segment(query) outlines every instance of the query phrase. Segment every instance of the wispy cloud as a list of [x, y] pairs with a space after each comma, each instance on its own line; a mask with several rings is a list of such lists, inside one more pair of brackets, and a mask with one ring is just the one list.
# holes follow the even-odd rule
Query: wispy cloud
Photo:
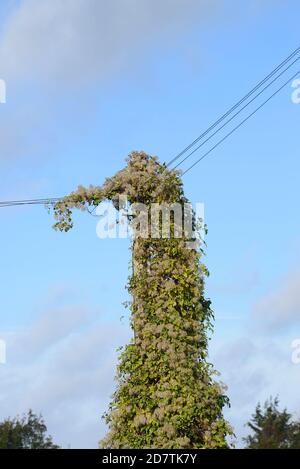
[[134, 59], [138, 70], [138, 61], [143, 58], [145, 51], [163, 37], [169, 45], [173, 37], [191, 26], [205, 21], [210, 13], [215, 13], [218, 7], [223, 6], [223, 0], [111, 0], [49, 0], [23, 0], [18, 7], [13, 10], [2, 31], [0, 46], [0, 60], [2, 72], [8, 77], [26, 79], [42, 79], [71, 87], [74, 83], [82, 83], [91, 80], [107, 78], [121, 72], [124, 67], [128, 69]]
[[127, 327], [113, 323], [101, 321], [101, 312], [97, 311], [97, 315], [86, 307], [74, 304], [70, 298], [70, 305], [59, 308], [47, 309], [39, 314], [34, 322], [26, 329], [21, 329], [13, 333], [1, 335], [7, 341], [7, 363], [0, 367], [1, 386], [0, 393], [0, 419], [21, 413], [31, 408], [37, 413], [42, 412], [48, 425], [49, 432], [54, 436], [55, 441], [64, 446], [96, 448], [98, 440], [104, 435], [105, 429], [101, 416], [107, 407], [109, 398], [113, 391], [115, 370], [117, 356], [116, 348], [128, 341], [129, 331]]
[[[220, 0], [45, 0], [22, 0], [11, 4], [11, 8], [6, 11], [0, 31], [0, 77], [7, 82], [7, 102], [0, 110], [0, 137], [1, 141], [0, 162], [12, 162], [21, 158], [26, 162], [34, 160], [40, 161], [51, 152], [55, 153], [57, 139], [61, 138], [57, 121], [61, 119], [73, 126], [79, 120], [82, 126], [90, 116], [95, 102], [90, 93], [98, 86], [109, 86], [125, 77], [141, 77], [143, 68], [147, 66], [148, 58], [152, 51], [162, 51], [170, 48], [175, 49], [176, 45], [192, 26], [203, 25], [207, 18], [218, 13], [224, 1]], [[71, 107], [70, 103], [76, 103], [76, 113]], [[88, 110], [84, 107], [90, 98]]]
[[270, 337], [252, 337], [248, 330], [243, 335], [233, 340], [220, 342], [213, 341], [213, 349], [212, 360], [216, 367], [221, 373], [222, 380], [228, 387], [227, 393], [231, 402], [231, 407], [226, 412], [226, 416], [232, 425], [237, 436], [237, 446], [242, 446], [241, 438], [247, 434], [249, 430], [245, 426], [258, 402], [263, 402], [271, 396], [279, 396], [282, 406], [287, 406], [290, 412], [295, 412], [296, 417], [300, 417], [300, 400], [297, 391], [300, 368], [291, 361], [291, 344], [289, 339], [274, 339]]
[[300, 325], [300, 272], [290, 273], [286, 278], [281, 279], [273, 289], [259, 300], [253, 307], [252, 316], [255, 320], [258, 326], [271, 331], [283, 331], [291, 327]]

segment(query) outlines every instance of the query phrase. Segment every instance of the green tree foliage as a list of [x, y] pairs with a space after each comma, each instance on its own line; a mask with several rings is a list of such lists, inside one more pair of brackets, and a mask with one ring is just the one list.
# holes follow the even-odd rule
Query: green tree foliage
[[295, 422], [291, 420], [292, 415], [288, 413], [286, 409], [282, 411], [279, 410], [279, 398], [271, 399], [266, 401], [263, 408], [258, 404], [251, 420], [246, 424], [249, 426], [253, 433], [245, 438], [246, 448], [253, 449], [300, 449], [300, 422]]
[[[105, 448], [227, 448], [226, 436], [232, 432], [222, 414], [223, 407], [229, 403], [221, 385], [213, 378], [216, 373], [207, 358], [208, 335], [212, 328], [213, 315], [209, 301], [204, 296], [204, 267], [201, 261], [202, 250], [190, 249], [187, 245], [187, 239], [172, 236], [168, 239], [162, 239], [136, 237], [132, 243], [133, 267], [128, 286], [132, 297], [131, 308], [131, 323], [134, 333], [131, 343], [124, 348], [120, 357], [117, 375], [118, 385], [109, 409], [105, 416], [110, 432], [100, 445]], [[141, 152], [134, 152], [129, 155], [127, 166], [113, 177], [106, 180], [102, 187], [79, 188], [54, 206], [56, 222], [53, 228], [67, 232], [72, 226], [72, 209], [77, 208], [84, 210], [105, 200], [112, 200], [118, 209], [117, 196], [124, 194], [130, 203], [141, 203], [149, 207], [153, 203], [187, 203], [178, 171], [169, 170], [156, 159]], [[176, 229], [173, 219], [172, 233]]]
[[60, 447], [54, 444], [51, 437], [46, 435], [47, 431], [47, 428], [42, 417], [35, 415], [30, 409], [27, 414], [13, 419], [7, 419], [0, 423], [0, 449], [57, 449]]

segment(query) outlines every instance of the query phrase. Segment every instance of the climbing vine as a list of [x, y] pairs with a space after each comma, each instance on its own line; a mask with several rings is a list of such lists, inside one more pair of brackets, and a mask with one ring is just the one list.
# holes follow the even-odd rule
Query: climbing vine
[[[136, 237], [132, 243], [133, 267], [128, 286], [131, 297], [131, 326], [134, 332], [132, 340], [121, 352], [117, 373], [118, 384], [108, 411], [105, 416], [109, 429], [107, 436], [100, 444], [102, 448], [227, 448], [226, 437], [231, 434], [231, 429], [223, 417], [223, 408], [229, 403], [221, 385], [215, 379], [216, 372], [208, 361], [208, 335], [212, 329], [213, 317], [210, 301], [204, 298], [204, 267], [201, 262], [202, 251], [188, 247], [186, 238], [172, 236], [168, 239]], [[102, 187], [81, 187], [54, 205], [55, 222], [54, 228], [66, 232], [73, 226], [72, 211], [75, 207], [84, 211], [91, 206], [96, 206], [105, 199], [111, 200], [118, 209], [117, 196], [126, 194], [129, 204], [142, 203], [150, 207], [150, 203], [187, 203], [179, 173], [168, 169], [155, 158], [141, 152], [133, 152], [128, 157], [127, 166], [113, 177], [106, 180]]]

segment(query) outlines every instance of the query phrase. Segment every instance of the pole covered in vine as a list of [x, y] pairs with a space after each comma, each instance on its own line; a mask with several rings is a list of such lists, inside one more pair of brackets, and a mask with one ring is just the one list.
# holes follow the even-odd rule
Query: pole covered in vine
[[[208, 361], [208, 336], [212, 329], [213, 315], [209, 301], [204, 296], [204, 267], [201, 261], [202, 249], [191, 249], [185, 236], [176, 237], [173, 230], [170, 238], [136, 237], [132, 244], [134, 268], [129, 279], [128, 288], [131, 295], [131, 326], [134, 331], [131, 343], [124, 347], [120, 356], [117, 373], [118, 384], [105, 418], [109, 428], [108, 434], [100, 444], [102, 448], [228, 448], [226, 438], [232, 431], [223, 416], [223, 408], [229, 403], [223, 388], [215, 379], [216, 372]], [[130, 204], [143, 204], [150, 209], [152, 203], [162, 204], [187, 203], [179, 173], [160, 164], [157, 158], [141, 152], [134, 152], [129, 155], [126, 167], [99, 187], [80, 188], [55, 204], [54, 209], [56, 221], [54, 228], [66, 232], [72, 227], [72, 209], [77, 208], [84, 210], [105, 200], [110, 200], [119, 208], [116, 202], [121, 194], [126, 196]]]

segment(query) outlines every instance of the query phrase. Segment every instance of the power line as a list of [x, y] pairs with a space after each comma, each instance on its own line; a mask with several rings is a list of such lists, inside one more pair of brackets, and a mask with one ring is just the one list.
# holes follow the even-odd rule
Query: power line
[[263, 107], [274, 97], [297, 76], [300, 72], [300, 69], [296, 74], [289, 78], [290, 79], [286, 82], [275, 92], [265, 101], [249, 115], [230, 132], [215, 145], [207, 152], [200, 158], [195, 162], [185, 171], [184, 171], [182, 175], [184, 175], [189, 171], [207, 156], [237, 130], [245, 123]]
[[233, 112], [245, 101], [250, 97], [262, 86], [271, 78], [282, 68], [294, 57], [299, 53], [300, 47], [299, 47], [291, 54], [268, 75], [260, 82], [248, 93], [239, 101], [223, 115], [206, 130], [189, 145], [185, 148], [172, 159], [168, 162], [166, 166], [170, 166], [172, 164], [203, 138], [212, 130], [225, 119]]
[[0, 202], [0, 208], [3, 207], [13, 206], [24, 205], [41, 205], [53, 204], [57, 202], [63, 198], [45, 198], [43, 199], [28, 199], [18, 200], [6, 201]]
[[285, 69], [278, 75], [266, 86], [237, 112], [220, 127], [212, 134], [186, 156], [174, 167], [172, 168], [173, 170], [177, 168], [192, 155], [202, 147], [209, 141], [225, 127], [236, 117], [245, 109], [251, 104], [260, 96], [271, 86], [283, 75], [300, 59], [300, 57], [299, 57], [293, 62]]
[[[229, 110], [204, 132], [181, 152], [165, 166], [169, 166], [204, 137], [244, 102], [250, 97], [264, 84], [289, 62], [292, 58], [296, 56], [300, 50], [299, 46], [294, 52], [279, 65], [254, 88]], [[237, 130], [285, 87], [293, 79], [300, 73], [299, 71], [285, 83], [253, 112], [238, 125], [215, 145], [184, 172], [183, 175], [189, 171], [207, 156]], [[207, 139], [195, 149], [180, 162], [173, 169], [177, 168], [181, 164], [221, 130], [267, 89], [300, 59], [299, 57], [276, 77], [260, 92], [249, 102], [224, 124], [218, 129]], [[28, 205], [45, 205], [54, 204], [63, 199], [63, 197], [58, 198], [28, 199], [6, 201], [0, 202], [0, 208], [5, 207]]]

